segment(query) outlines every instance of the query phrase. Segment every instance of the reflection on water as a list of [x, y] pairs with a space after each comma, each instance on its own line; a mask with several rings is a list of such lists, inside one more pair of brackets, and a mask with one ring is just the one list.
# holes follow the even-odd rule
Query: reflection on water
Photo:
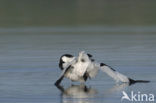
[[81, 85], [71, 85], [70, 87], [66, 88], [65, 88], [62, 86], [57, 86], [58, 89], [62, 92], [62, 96], [64, 97], [79, 98], [86, 98], [94, 96], [97, 92], [97, 90], [90, 87], [88, 87], [84, 84], [79, 84]]
[[106, 91], [106, 93], [111, 94], [117, 92], [119, 92], [123, 90], [128, 86], [130, 86], [129, 83], [124, 83], [120, 84], [117, 84], [111, 88], [107, 90], [109, 91]]
[[[61, 97], [60, 97], [62, 101], [61, 103], [93, 103], [96, 101], [90, 98], [99, 98], [97, 97], [98, 91], [98, 90], [92, 87], [89, 87], [84, 84], [79, 84], [81, 85], [72, 85], [66, 88], [64, 88], [64, 87], [60, 85], [56, 86], [61, 92]], [[123, 83], [121, 84], [117, 84], [113, 86], [114, 87], [107, 89], [105, 92], [104, 89], [99, 91], [104, 93], [102, 94], [100, 95], [103, 95], [103, 97], [106, 96], [108, 96], [112, 94], [117, 92], [121, 92], [123, 90], [128, 86], [130, 85], [127, 83]]]

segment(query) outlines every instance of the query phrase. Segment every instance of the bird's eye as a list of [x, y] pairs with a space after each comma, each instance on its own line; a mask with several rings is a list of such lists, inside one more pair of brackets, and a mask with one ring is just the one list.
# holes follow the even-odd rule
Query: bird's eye
[[85, 60], [83, 59], [81, 59], [81, 62], [85, 62]]

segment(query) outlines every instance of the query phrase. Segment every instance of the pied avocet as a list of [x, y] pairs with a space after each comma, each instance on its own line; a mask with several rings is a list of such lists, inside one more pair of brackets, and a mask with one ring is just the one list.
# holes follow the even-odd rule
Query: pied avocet
[[117, 82], [123, 82], [131, 84], [138, 82], [148, 82], [150, 81], [138, 80], [134, 80], [118, 72], [109, 66], [103, 63], [96, 63], [94, 59], [93, 59], [91, 54], [88, 54], [83, 51], [81, 51], [78, 56], [79, 57], [74, 57], [73, 55], [69, 54], [65, 54], [60, 57], [60, 59], [59, 66], [62, 71], [62, 73], [59, 78], [55, 83], [55, 85], [59, 85], [60, 83], [63, 79], [65, 77], [71, 80], [72, 81], [78, 81], [82, 83], [86, 81], [88, 78], [90, 79], [96, 76], [99, 70], [101, 70], [107, 74], [111, 77]]

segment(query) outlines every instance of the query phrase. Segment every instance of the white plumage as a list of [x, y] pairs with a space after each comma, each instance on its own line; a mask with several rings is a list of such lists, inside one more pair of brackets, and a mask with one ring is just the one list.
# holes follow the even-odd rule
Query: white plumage
[[85, 82], [89, 77], [90, 79], [96, 76], [99, 70], [101, 70], [106, 73], [106, 74], [112, 78], [117, 82], [126, 82], [130, 84], [137, 82], [150, 82], [148, 81], [144, 81], [140, 80], [136, 81], [132, 79], [131, 79], [124, 75], [111, 68], [111, 67], [103, 63], [96, 63], [93, 58], [92, 60], [92, 55], [88, 54], [83, 51], [81, 51], [78, 56], [79, 57], [75, 57], [69, 54], [64, 54], [66, 55], [61, 56], [59, 66], [62, 71], [61, 75], [57, 81], [56, 81], [55, 85], [59, 85], [63, 78], [65, 77], [73, 81]]
[[119, 81], [124, 82], [129, 82], [129, 78], [126, 76], [116, 71], [112, 70], [109, 66], [105, 65], [103, 66], [101, 66], [101, 70], [111, 77], [112, 78], [117, 82], [121, 82]]

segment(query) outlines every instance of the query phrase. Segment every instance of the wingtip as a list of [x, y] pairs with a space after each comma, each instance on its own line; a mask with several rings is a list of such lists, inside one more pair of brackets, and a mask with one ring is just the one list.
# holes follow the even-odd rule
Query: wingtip
[[130, 85], [136, 83], [136, 81], [130, 78], [128, 78], [129, 82]]
[[54, 85], [57, 86], [60, 84], [56, 82], [55, 81]]
[[62, 79], [62, 77], [54, 83], [55, 86], [59, 85], [61, 83]]
[[149, 83], [151, 81], [145, 80], [134, 80], [130, 78], [128, 78], [129, 80], [129, 85], [131, 85], [137, 83]]

